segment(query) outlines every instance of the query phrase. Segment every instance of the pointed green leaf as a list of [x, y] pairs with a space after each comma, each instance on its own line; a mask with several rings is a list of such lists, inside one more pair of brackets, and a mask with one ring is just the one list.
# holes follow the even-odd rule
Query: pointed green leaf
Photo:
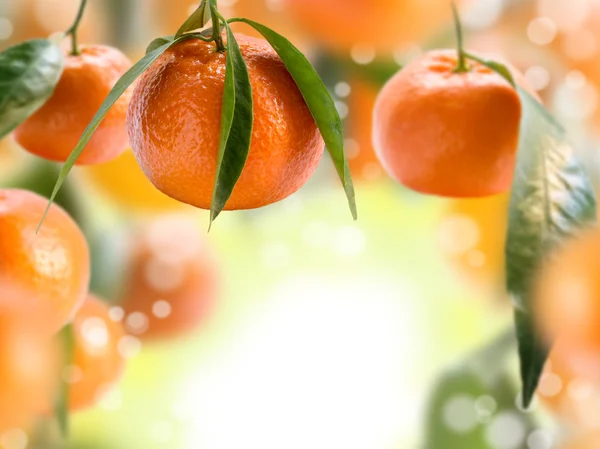
[[346, 157], [344, 151], [344, 139], [342, 123], [333, 100], [321, 78], [305, 56], [287, 39], [265, 26], [247, 19], [235, 18], [228, 22], [242, 22], [248, 24], [260, 33], [270, 44], [278, 54], [295, 81], [322, 135], [343, 185], [347, 196], [352, 215], [356, 220], [357, 214], [354, 189]]
[[469, 59], [471, 59], [485, 66], [499, 74], [503, 77], [514, 87], [516, 86], [514, 79], [510, 71], [507, 66], [503, 64], [496, 61], [484, 59], [470, 53], [466, 53], [465, 56]]
[[495, 449], [494, 442], [488, 438], [490, 424], [495, 418], [503, 416], [520, 419], [524, 432], [515, 432], [515, 437], [522, 435], [521, 441], [514, 441], [514, 449], [527, 449], [527, 442], [525, 436], [536, 428], [531, 415], [523, 413], [516, 408], [517, 387], [510, 376], [508, 356], [515, 346], [514, 333], [510, 330], [462, 362], [455, 368], [443, 374], [437, 383], [428, 404], [424, 434], [424, 449]]
[[70, 171], [74, 165], [77, 159], [91, 138], [93, 134], [114, 104], [133, 82], [155, 62], [161, 54], [165, 52], [168, 48], [184, 39], [188, 39], [186, 35], [180, 39], [168, 42], [152, 51], [146, 55], [129, 69], [116, 83], [83, 133], [78, 143], [71, 153], [62, 167], [50, 199], [49, 203], [39, 226], [41, 226], [46, 214]]
[[593, 188], [585, 172], [576, 158], [563, 129], [538, 101], [522, 88], [517, 86], [523, 109], [519, 147], [509, 209], [509, 222], [506, 246], [507, 286], [515, 307], [515, 320], [519, 342], [524, 405], [528, 406], [536, 389], [548, 351], [535, 328], [531, 300], [532, 284], [541, 263], [557, 245], [574, 233], [596, 221], [596, 203]]
[[184, 33], [202, 28], [207, 24], [211, 17], [210, 6], [209, 8], [208, 0], [202, 0], [201, 4], [183, 24], [176, 33], [175, 38], [181, 37]]
[[11, 47], [0, 53], [0, 138], [11, 132], [44, 104], [51, 95], [62, 74], [64, 59], [63, 53], [59, 47], [47, 40], [41, 39], [34, 39]]
[[169, 36], [159, 37], [155, 39], [147, 46], [145, 54], [146, 54], [150, 53], [164, 45], [169, 43], [173, 41], [175, 37], [176, 36], [173, 35]]
[[253, 109], [252, 90], [248, 70], [235, 37], [227, 24], [227, 46], [225, 88], [223, 96], [222, 106], [221, 129], [219, 142], [218, 161], [211, 207], [211, 222], [219, 215], [230, 197], [246, 163], [251, 142], [253, 123]]
[[[64, 437], [68, 436], [69, 424], [69, 383], [61, 375], [60, 386], [57, 399], [55, 403], [55, 415], [59, 425], [61, 432]], [[63, 367], [66, 368], [70, 367], [73, 363], [75, 343], [75, 338], [73, 325], [69, 324], [62, 329], [59, 336], [62, 345], [63, 355]]]

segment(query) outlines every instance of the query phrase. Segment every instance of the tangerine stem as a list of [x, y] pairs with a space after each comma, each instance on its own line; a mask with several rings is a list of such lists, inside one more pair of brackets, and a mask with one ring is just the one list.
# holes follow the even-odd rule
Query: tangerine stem
[[222, 17], [218, 11], [217, 6], [217, 0], [209, 0], [210, 4], [211, 15], [212, 29], [212, 37], [214, 40], [217, 48], [217, 52], [221, 53], [226, 51], [226, 47], [223, 41], [221, 34], [220, 19], [221, 21]]
[[74, 22], [71, 26], [65, 33], [66, 36], [70, 35], [72, 40], [72, 48], [71, 55], [78, 55], [79, 51], [77, 37], [77, 33], [79, 25], [82, 19], [83, 15], [87, 2], [87, 0], [81, 0], [78, 12]]
[[453, 1], [451, 4], [453, 15], [456, 32], [457, 41], [458, 63], [455, 72], [458, 73], [467, 72], [469, 69], [466, 59], [463, 43], [463, 37], [462, 26], [456, 5]]

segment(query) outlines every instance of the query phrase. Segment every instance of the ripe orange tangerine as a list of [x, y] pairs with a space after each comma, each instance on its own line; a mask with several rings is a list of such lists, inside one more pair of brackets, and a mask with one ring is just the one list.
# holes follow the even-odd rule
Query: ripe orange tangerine
[[[14, 131], [15, 140], [26, 150], [36, 155], [50, 160], [64, 162], [76, 146], [83, 132], [98, 110], [108, 94], [118, 80], [131, 66], [129, 59], [118, 50], [110, 47], [102, 46], [82, 46], [78, 55], [67, 54], [63, 73], [51, 97], [45, 104]], [[128, 147], [126, 124], [126, 115], [131, 91], [131, 87], [115, 104], [101, 123], [77, 160], [77, 164], [96, 164], [114, 159]]]
[[163, 216], [153, 221], [142, 231], [141, 236], [135, 244], [131, 259], [121, 304], [125, 312], [125, 326], [128, 331], [142, 339], [164, 338], [192, 331], [204, 323], [212, 310], [217, 298], [219, 284], [215, 258], [207, 242], [202, 238], [198, 225], [194, 220], [181, 216]]
[[121, 376], [125, 366], [125, 360], [119, 350], [119, 343], [125, 334], [122, 324], [110, 318], [108, 305], [90, 294], [74, 318], [75, 345], [73, 363], [69, 371], [70, 378], [69, 393], [69, 410], [81, 410], [94, 405], [106, 393], [114, 386]]
[[[49, 310], [45, 315], [45, 320], [49, 328], [56, 331], [71, 319], [87, 294], [90, 275], [90, 258], [87, 243], [81, 231], [72, 219], [58, 205], [52, 205], [37, 235], [36, 230], [48, 203], [47, 199], [27, 191], [15, 189], [0, 190], [0, 270], [0, 275], [3, 281], [12, 283], [29, 290], [39, 306]], [[0, 283], [0, 292], [4, 288], [4, 284]]]
[[469, 71], [456, 74], [457, 54], [456, 50], [436, 50], [427, 53], [410, 63], [390, 80], [380, 92], [374, 111], [374, 143], [379, 158], [390, 175], [406, 186], [421, 193], [452, 197], [481, 197], [509, 191], [512, 180], [519, 135], [521, 105], [517, 92], [504, 78], [479, 63], [469, 61]]
[[[165, 52], [140, 79], [131, 100], [128, 116], [128, 127], [130, 142], [139, 164], [152, 183], [165, 194], [180, 201], [205, 209], [210, 209], [216, 170], [225, 72], [225, 54], [216, 52], [214, 44], [190, 39], [175, 45]], [[239, 45], [248, 67], [252, 87], [254, 104], [254, 121], [251, 146], [245, 168], [224, 209], [229, 210], [258, 208], [283, 199], [295, 192], [305, 183], [315, 170], [323, 154], [324, 143], [316, 124], [297, 86], [281, 60], [265, 40], [236, 35]]]

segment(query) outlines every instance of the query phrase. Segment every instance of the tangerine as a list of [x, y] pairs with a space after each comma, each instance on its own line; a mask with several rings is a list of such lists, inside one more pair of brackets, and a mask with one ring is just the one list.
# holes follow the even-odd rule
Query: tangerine
[[121, 323], [110, 318], [108, 305], [93, 295], [89, 295], [75, 316], [73, 323], [75, 339], [73, 361], [69, 389], [69, 410], [82, 410], [95, 404], [119, 379], [124, 369], [125, 361], [119, 350], [119, 343], [125, 334]]
[[29, 295], [26, 291], [12, 287], [3, 279], [1, 288], [2, 296], [0, 300], [0, 433], [16, 428], [28, 427], [37, 415], [42, 413], [47, 403], [52, 400], [59, 381], [57, 348], [48, 333], [42, 308], [32, 308]]
[[[142, 169], [150, 180], [160, 191], [180, 201], [205, 209], [210, 209], [216, 170], [225, 72], [225, 54], [216, 52], [213, 44], [190, 39], [170, 47], [141, 77], [131, 99], [128, 116], [128, 129], [131, 146]], [[247, 161], [240, 178], [225, 206], [225, 210], [258, 208], [281, 200], [295, 192], [305, 183], [315, 170], [323, 154], [324, 143], [316, 124], [296, 84], [279, 57], [265, 40], [238, 35], [237, 39], [248, 68], [253, 93], [254, 119], [251, 144]]]
[[[107, 46], [81, 46], [79, 55], [67, 54], [64, 69], [58, 84], [49, 100], [14, 131], [15, 140], [26, 150], [36, 155], [50, 160], [64, 162], [76, 146], [82, 134], [119, 78], [130, 68], [131, 64], [128, 58], [118, 50]], [[101, 123], [77, 160], [76, 164], [96, 164], [114, 159], [128, 147], [126, 124], [126, 116], [131, 88], [116, 101]]]
[[374, 111], [374, 142], [377, 153], [384, 167], [392, 177], [408, 187], [422, 193], [451, 197], [480, 197], [505, 192], [510, 189], [515, 164], [521, 114], [521, 104], [517, 92], [505, 79], [482, 64], [469, 61], [468, 72], [456, 72], [458, 56], [456, 50], [436, 50], [427, 53], [410, 63], [387, 83], [379, 94]]
[[135, 244], [131, 259], [121, 304], [125, 312], [126, 329], [140, 338], [168, 337], [192, 331], [205, 321], [215, 302], [218, 290], [218, 276], [215, 259], [208, 245], [201, 237], [197, 224], [192, 220], [178, 216], [164, 216], [151, 222], [142, 232], [141, 236]]
[[[75, 222], [58, 206], [54, 204], [49, 209], [44, 222], [36, 235], [36, 230], [48, 203], [47, 199], [27, 191], [15, 189], [0, 190], [0, 270], [0, 275], [4, 280], [30, 290], [37, 303], [42, 307], [50, 309], [44, 316], [49, 327], [56, 331], [69, 321], [83, 301], [87, 293], [90, 274], [90, 257], [86, 240]], [[5, 287], [0, 284], [0, 291]]]

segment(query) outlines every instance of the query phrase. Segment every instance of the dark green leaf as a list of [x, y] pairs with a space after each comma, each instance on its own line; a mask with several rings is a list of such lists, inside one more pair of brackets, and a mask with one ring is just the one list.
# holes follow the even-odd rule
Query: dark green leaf
[[531, 300], [532, 284], [541, 263], [559, 243], [582, 228], [596, 222], [596, 203], [592, 186], [586, 174], [576, 158], [563, 129], [538, 101], [522, 88], [517, 87], [522, 104], [523, 112], [516, 170], [512, 188], [509, 212], [509, 222], [506, 246], [507, 288], [513, 299], [520, 352], [524, 406], [529, 404], [536, 389], [547, 353], [547, 349], [542, 342], [535, 328]]
[[[69, 385], [63, 373], [61, 377], [60, 386], [57, 399], [55, 403], [55, 414], [61, 431], [64, 437], [68, 436], [69, 425]], [[72, 325], [67, 325], [60, 332], [59, 337], [62, 344], [63, 354], [63, 368], [69, 368], [73, 363], [75, 340], [74, 330]]]
[[150, 43], [146, 49], [146, 54], [150, 53], [164, 45], [169, 43], [173, 41], [175, 38], [174, 34], [170, 36], [168, 36], [160, 37], [155, 39]]
[[184, 23], [179, 29], [176, 33], [175, 38], [181, 37], [184, 33], [202, 28], [207, 24], [211, 17], [210, 6], [209, 8], [208, 0], [202, 0], [200, 5]]
[[230, 197], [246, 163], [251, 142], [253, 123], [253, 109], [252, 90], [248, 70], [235, 37], [227, 24], [227, 46], [225, 87], [222, 104], [221, 130], [219, 142], [218, 161], [211, 207], [211, 222], [219, 215]]
[[[425, 449], [496, 449], [487, 437], [487, 428], [497, 416], [520, 417], [526, 436], [535, 426], [530, 415], [521, 413], [516, 407], [517, 387], [512, 381], [508, 367], [508, 356], [515, 346], [514, 334], [512, 330], [502, 335], [486, 347], [469, 357], [457, 367], [445, 373], [438, 382], [429, 402], [425, 430]], [[518, 446], [510, 446], [526, 449], [527, 443], [525, 437]]]
[[67, 159], [61, 170], [50, 199], [48, 206], [39, 226], [41, 226], [48, 210], [74, 164], [97, 128], [118, 99], [137, 78], [151, 66], [158, 58], [163, 53], [171, 46], [188, 37], [185, 36], [180, 39], [168, 42], [152, 51], [146, 55], [129, 69], [118, 81], [108, 95], [93, 118], [84, 131], [78, 143]]
[[0, 54], [0, 139], [9, 133], [41, 107], [51, 95], [62, 73], [64, 62], [64, 56], [59, 47], [47, 40], [38, 39], [28, 41], [9, 48]]
[[344, 140], [342, 123], [332, 98], [318, 74], [305, 56], [287, 39], [265, 26], [247, 19], [237, 18], [229, 22], [242, 22], [251, 26], [264, 36], [280, 57], [296, 83], [323, 137], [329, 153], [334, 163], [345, 190], [353, 218], [357, 218], [354, 189], [346, 157], [344, 151]]

